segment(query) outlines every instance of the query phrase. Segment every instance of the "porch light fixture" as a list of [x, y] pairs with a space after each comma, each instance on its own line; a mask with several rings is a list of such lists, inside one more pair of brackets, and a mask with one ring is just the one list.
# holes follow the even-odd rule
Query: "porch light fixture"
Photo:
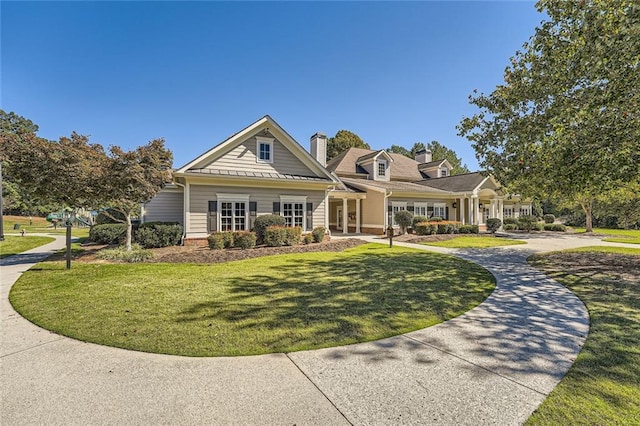
[[452, 206], [454, 209], [457, 208], [457, 202], [454, 201], [452, 204]]
[[480, 207], [478, 208], [483, 208], [483, 204], [481, 203], [480, 202], [478, 206]]

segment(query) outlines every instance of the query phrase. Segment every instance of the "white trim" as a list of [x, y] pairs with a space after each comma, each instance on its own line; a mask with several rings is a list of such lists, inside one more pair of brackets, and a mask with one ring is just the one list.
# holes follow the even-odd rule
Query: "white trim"
[[[256, 163], [267, 163], [272, 164], [274, 161], [274, 155], [275, 155], [274, 151], [275, 143], [274, 145], [275, 138], [268, 138], [260, 136], [256, 136]], [[269, 159], [265, 160], [260, 158], [261, 153], [260, 150], [260, 144], [264, 144], [269, 146]]]
[[250, 194], [244, 194], [222, 193], [216, 193], [216, 196], [218, 200], [223, 199], [223, 201], [249, 201], [250, 197]]
[[286, 202], [302, 202], [306, 203], [306, 201], [308, 197], [306, 196], [302, 196], [284, 195], [280, 195], [280, 201], [281, 203]]
[[280, 215], [286, 219], [286, 217], [284, 214], [284, 204], [287, 203], [292, 204], [292, 226], [296, 226], [294, 222], [296, 217], [295, 214], [295, 204], [302, 204], [302, 225], [301, 227], [303, 232], [306, 232], [307, 202], [307, 196], [298, 196], [284, 195], [280, 195]]
[[420, 214], [419, 216], [425, 216], [425, 218], [428, 214], [428, 202], [415, 202], [413, 203], [414, 211], [414, 216], [418, 215], [416, 212], [416, 208], [424, 208], [424, 214]]

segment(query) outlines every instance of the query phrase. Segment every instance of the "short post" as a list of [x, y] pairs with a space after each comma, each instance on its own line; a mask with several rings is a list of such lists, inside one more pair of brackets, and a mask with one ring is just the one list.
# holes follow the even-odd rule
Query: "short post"
[[72, 227], [71, 223], [67, 223], [66, 228], [66, 269], [70, 269], [71, 267], [71, 231]]
[[387, 234], [389, 238], [389, 247], [392, 248], [393, 244], [393, 239], [394, 231], [393, 226], [389, 225], [387, 229]]

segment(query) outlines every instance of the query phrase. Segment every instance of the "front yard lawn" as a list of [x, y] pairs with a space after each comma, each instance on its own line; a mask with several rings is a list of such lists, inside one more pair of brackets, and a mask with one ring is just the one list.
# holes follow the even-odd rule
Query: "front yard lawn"
[[457, 236], [454, 238], [443, 241], [431, 242], [426, 242], [420, 243], [426, 245], [453, 248], [484, 248], [504, 246], [526, 244], [526, 242], [518, 240], [504, 238], [500, 238], [492, 236]]
[[547, 425], [572, 424], [607, 425], [639, 424], [640, 420], [640, 249], [608, 247], [590, 247], [577, 250], [555, 252], [530, 258], [530, 263], [548, 274], [566, 286], [578, 296], [588, 308], [591, 322], [589, 335], [577, 359], [566, 376], [530, 418], [528, 424], [543, 424]]
[[65, 270], [62, 262], [44, 262], [24, 273], [11, 290], [10, 299], [17, 311], [39, 326], [84, 341], [143, 351], [192, 356], [243, 355], [293, 351], [341, 345], [383, 338], [430, 326], [462, 314], [482, 302], [496, 286], [493, 276], [479, 266], [454, 257], [399, 247], [390, 248], [377, 244], [367, 244], [343, 251], [280, 255], [216, 264], [75, 264], [71, 270]]
[[[594, 228], [594, 234], [599, 234], [607, 237], [602, 240], [608, 242], [616, 242], [623, 243], [640, 244], [640, 230], [624, 229], [614, 229], [598, 228]], [[586, 232], [586, 228], [574, 228], [575, 232], [580, 233]]]
[[0, 259], [13, 255], [53, 242], [56, 239], [51, 237], [31, 236], [15, 236], [5, 235], [4, 241], [0, 241]]

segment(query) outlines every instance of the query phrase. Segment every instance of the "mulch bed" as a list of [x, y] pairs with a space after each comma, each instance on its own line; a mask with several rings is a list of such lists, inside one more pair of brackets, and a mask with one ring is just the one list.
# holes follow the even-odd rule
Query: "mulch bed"
[[[338, 252], [366, 243], [358, 239], [338, 239], [314, 244], [279, 247], [258, 247], [246, 250], [236, 249], [212, 250], [207, 247], [185, 246], [174, 246], [155, 249], [151, 249], [154, 255], [151, 259], [146, 260], [145, 263], [219, 263], [281, 254], [294, 253], [323, 252]], [[74, 261], [86, 263], [113, 263], [108, 261], [96, 259], [96, 255], [98, 251], [109, 246], [99, 245], [86, 245], [83, 252], [74, 257]], [[52, 260], [64, 260], [64, 254], [57, 254]]]
[[597, 277], [605, 281], [623, 281], [627, 283], [640, 286], [640, 262], [638, 256], [611, 253], [591, 252], [569, 253], [557, 253], [551, 256], [554, 264], [549, 268], [559, 271], [569, 271], [577, 275], [587, 277]]

